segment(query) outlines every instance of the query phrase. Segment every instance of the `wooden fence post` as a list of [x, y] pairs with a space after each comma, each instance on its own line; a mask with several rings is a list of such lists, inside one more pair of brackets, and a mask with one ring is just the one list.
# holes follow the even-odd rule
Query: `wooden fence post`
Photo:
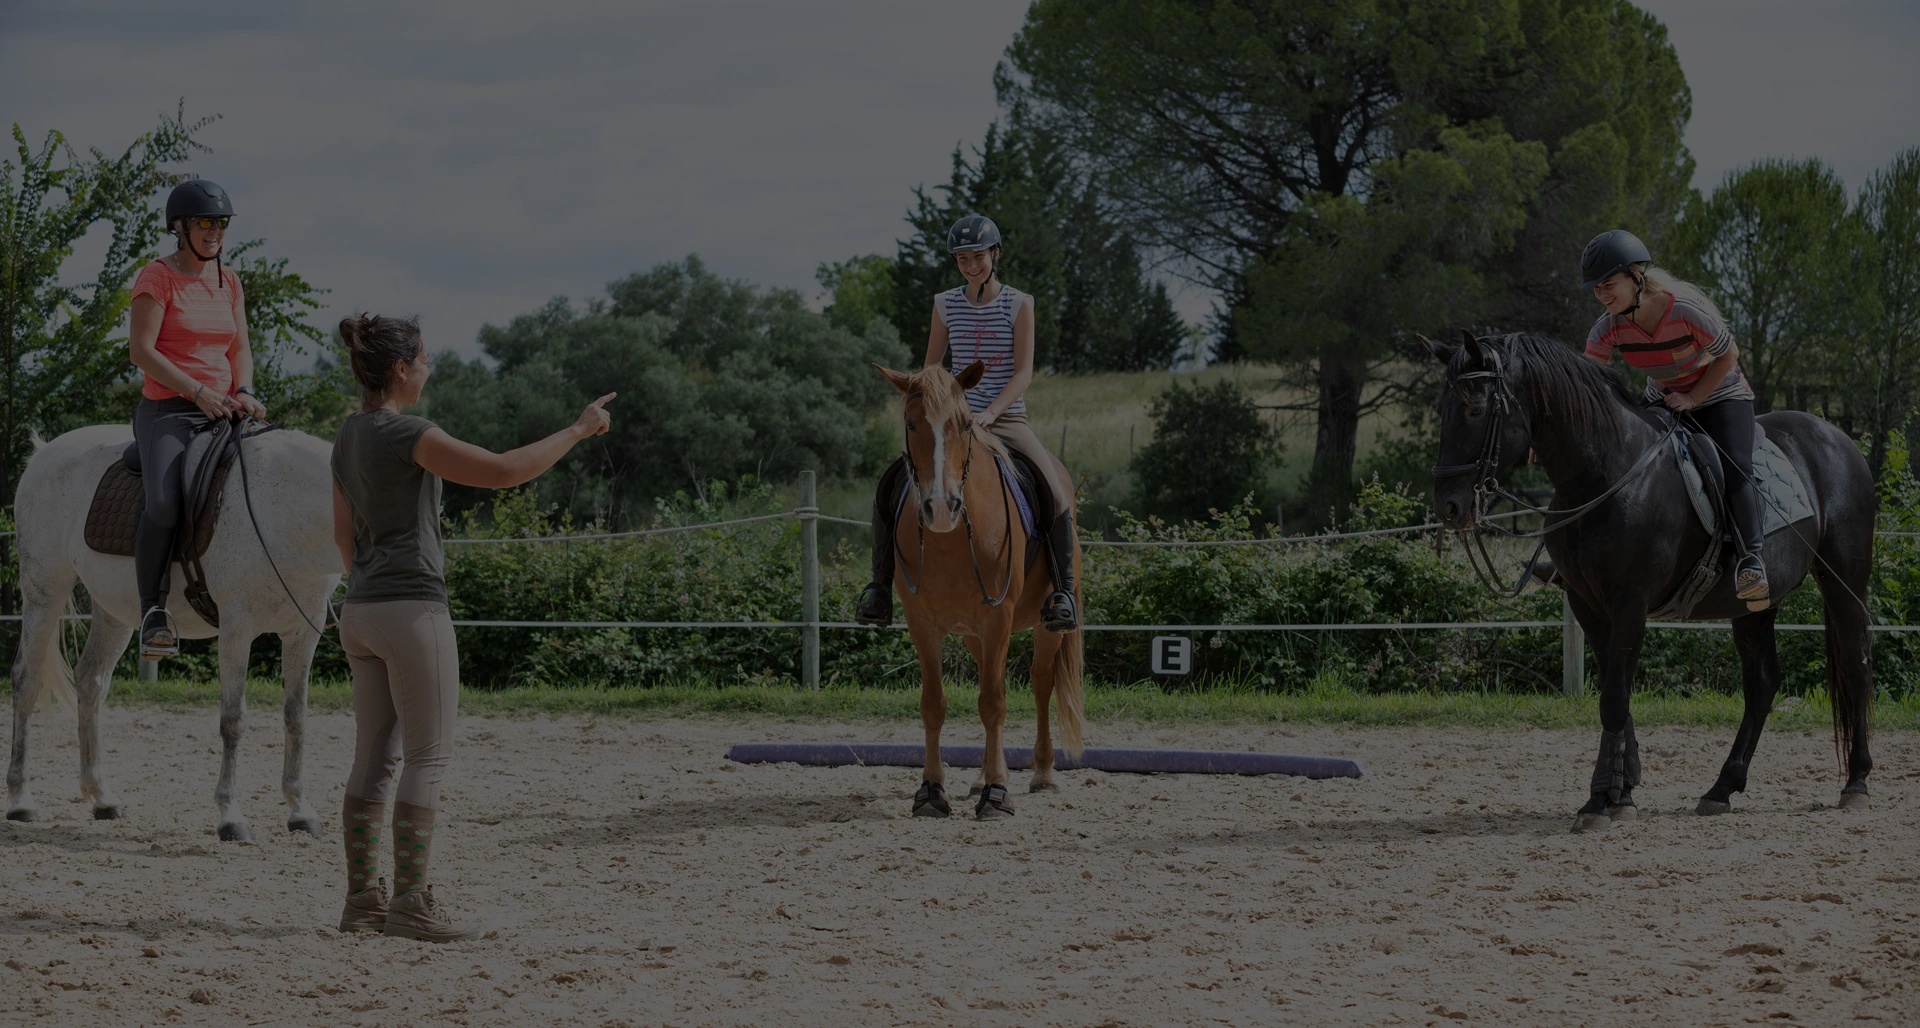
[[1585, 692], [1585, 642], [1584, 631], [1574, 616], [1570, 602], [1563, 591], [1563, 669], [1562, 690], [1565, 695], [1579, 695]]
[[801, 471], [803, 492], [802, 505], [798, 513], [802, 521], [801, 546], [802, 609], [803, 629], [802, 684], [809, 689], [820, 688], [819, 670], [820, 648], [819, 608], [820, 588], [817, 525], [817, 496], [815, 471]]

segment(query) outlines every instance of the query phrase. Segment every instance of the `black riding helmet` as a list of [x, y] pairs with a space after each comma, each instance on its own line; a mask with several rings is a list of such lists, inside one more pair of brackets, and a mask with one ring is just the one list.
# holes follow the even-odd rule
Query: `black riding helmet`
[[[234, 214], [230, 198], [225, 190], [216, 183], [203, 179], [189, 179], [178, 183], [170, 193], [165, 207], [165, 221], [169, 230], [175, 229], [181, 219], [201, 217], [230, 217]], [[220, 253], [210, 256], [202, 255], [194, 248], [190, 238], [183, 230], [178, 238], [201, 261], [213, 260], [216, 264], [216, 276], [223, 281], [223, 272], [219, 264]]]
[[986, 250], [1001, 245], [1001, 235], [995, 223], [984, 215], [969, 214], [956, 221], [948, 232], [949, 254], [965, 251]]
[[1581, 256], [1580, 271], [1582, 276], [1581, 289], [1590, 290], [1613, 275], [1626, 270], [1632, 265], [1650, 262], [1652, 258], [1646, 245], [1634, 234], [1624, 229], [1615, 229], [1599, 234], [1588, 243]]

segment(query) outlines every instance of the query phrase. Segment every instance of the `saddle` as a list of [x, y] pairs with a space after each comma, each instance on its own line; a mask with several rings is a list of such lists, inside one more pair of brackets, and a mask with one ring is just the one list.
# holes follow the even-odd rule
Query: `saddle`
[[[218, 628], [219, 609], [210, 594], [201, 560], [211, 543], [221, 511], [225, 482], [241, 440], [271, 429], [271, 425], [254, 432], [244, 432], [239, 422], [212, 421], [192, 436], [182, 460], [183, 490], [181, 523], [176, 527], [172, 560], [180, 565], [185, 583], [183, 593], [192, 609], [210, 626]], [[83, 537], [90, 550], [111, 555], [133, 557], [136, 526], [144, 510], [144, 490], [137, 441], [103, 472], [86, 516]]]
[[[1686, 619], [1732, 564], [1730, 513], [1726, 504], [1726, 472], [1712, 437], [1684, 423], [1672, 437], [1675, 456], [1693, 509], [1710, 538], [1707, 547], [1672, 596], [1648, 616], [1652, 619]], [[1756, 423], [1751, 477], [1761, 505], [1763, 536], [1771, 534], [1814, 515], [1809, 490], [1782, 450], [1766, 436], [1764, 426]]]

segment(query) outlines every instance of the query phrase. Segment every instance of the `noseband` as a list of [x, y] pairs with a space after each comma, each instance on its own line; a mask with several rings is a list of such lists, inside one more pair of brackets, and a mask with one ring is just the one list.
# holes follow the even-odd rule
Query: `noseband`
[[[967, 441], [967, 449], [959, 485], [959, 515], [966, 527], [969, 556], [981, 594], [983, 606], [998, 607], [1003, 603], [1011, 589], [1014, 541], [1012, 537], [1014, 522], [1005, 484], [1001, 490], [1008, 533], [1006, 543], [1007, 559], [1002, 589], [996, 597], [988, 591], [974, 545], [974, 531], [965, 497], [967, 483], [969, 479], [976, 432], [975, 426], [969, 423], [964, 431]], [[924, 549], [925, 518], [920, 504], [914, 503], [919, 553], [919, 567], [923, 581], [925, 568]], [[903, 417], [903, 458], [906, 464], [911, 488], [917, 492], [920, 478], [906, 437]], [[897, 530], [894, 536], [894, 549], [901, 559], [902, 571], [910, 594], [918, 595], [920, 583], [905, 567], [904, 552], [899, 549]]]

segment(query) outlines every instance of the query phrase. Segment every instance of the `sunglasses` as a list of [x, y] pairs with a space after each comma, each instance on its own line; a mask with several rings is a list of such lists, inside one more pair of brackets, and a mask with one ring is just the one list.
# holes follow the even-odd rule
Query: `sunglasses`
[[231, 221], [230, 217], [224, 216], [220, 217], [192, 217], [185, 219], [188, 225], [202, 230], [225, 229]]

